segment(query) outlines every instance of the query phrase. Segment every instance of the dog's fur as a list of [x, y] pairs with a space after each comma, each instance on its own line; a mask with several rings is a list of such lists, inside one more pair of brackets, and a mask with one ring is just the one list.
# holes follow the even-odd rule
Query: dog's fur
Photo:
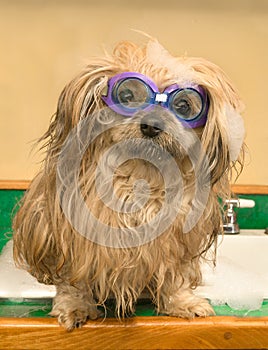
[[[179, 140], [189, 132], [178, 123], [179, 137], [175, 140], [170, 133], [164, 131], [153, 141], [172, 154], [180, 169], [183, 182], [183, 198], [177, 216], [167, 230], [151, 241], [135, 247], [115, 248], [99, 245], [76, 232], [63, 213], [57, 193], [56, 184], [57, 161], [63, 145], [71, 130], [84, 118], [92, 116], [92, 128], [98, 121], [96, 115], [105, 105], [101, 99], [101, 93], [110, 77], [121, 72], [132, 71], [141, 73], [151, 78], [160, 90], [186, 77], [176, 77], [171, 65], [158, 64], [149, 59], [148, 47], [139, 47], [127, 41], [117, 45], [112, 55], [93, 60], [84, 70], [65, 87], [59, 99], [57, 111], [46, 133], [40, 140], [42, 147], [46, 147], [46, 156], [42, 170], [33, 180], [14, 219], [14, 257], [17, 264], [26, 269], [42, 283], [55, 285], [57, 290], [52, 313], [69, 330], [99, 316], [97, 305], [104, 305], [109, 296], [115, 299], [117, 316], [122, 317], [133, 314], [138, 297], [146, 290], [155, 304], [157, 312], [188, 318], [213, 314], [213, 310], [207, 301], [194, 295], [192, 290], [201, 283], [200, 259], [216, 241], [221, 229], [221, 213], [217, 197], [227, 198], [230, 194], [229, 179], [235, 164], [243, 164], [243, 145], [237, 161], [230, 158], [230, 132], [225, 116], [226, 106], [239, 113], [242, 107], [238, 95], [225, 75], [217, 66], [201, 58], [173, 58], [172, 65], [189, 73], [192, 79], [207, 90], [210, 102], [207, 125], [193, 131], [199, 138], [209, 163], [210, 179], [210, 190], [204, 211], [200, 219], [188, 234], [182, 232], [187, 215], [192, 207], [195, 194], [195, 174], [187, 153], [181, 146]], [[109, 147], [121, 141], [133, 138], [144, 138], [140, 130], [139, 123], [122, 123], [101, 134], [88, 148], [82, 160], [79, 181], [86, 203], [96, 218], [113, 227], [136, 226], [149, 222], [161, 208], [165, 197], [163, 178], [156, 166], [137, 158], [127, 161], [116, 169], [113, 180], [116, 195], [125, 202], [135, 196], [133, 188], [137, 179], [145, 179], [150, 186], [150, 198], [141, 209], [132, 213], [118, 213], [104, 204], [96, 193], [94, 176], [99, 159]], [[116, 118], [127, 119], [110, 111]], [[165, 111], [165, 119], [171, 114]], [[139, 113], [135, 118], [139, 121]]]

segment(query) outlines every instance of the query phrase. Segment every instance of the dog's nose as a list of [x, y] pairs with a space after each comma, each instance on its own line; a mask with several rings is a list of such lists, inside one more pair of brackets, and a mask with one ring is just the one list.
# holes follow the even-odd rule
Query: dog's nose
[[140, 127], [142, 133], [146, 136], [151, 137], [155, 137], [161, 133], [163, 131], [164, 127], [164, 122], [160, 119], [161, 118], [154, 113], [150, 113], [152, 114], [145, 115], [141, 120]]

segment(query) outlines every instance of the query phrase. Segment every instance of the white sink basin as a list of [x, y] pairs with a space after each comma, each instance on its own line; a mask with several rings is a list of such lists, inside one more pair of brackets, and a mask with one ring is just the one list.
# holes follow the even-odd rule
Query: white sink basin
[[234, 309], [245, 309], [252, 310], [260, 308], [263, 299], [268, 298], [268, 235], [264, 235], [264, 230], [241, 230], [240, 234], [236, 235], [227, 235], [218, 238], [217, 263], [215, 268], [205, 262], [203, 265], [203, 273], [204, 285], [197, 288], [196, 293], [201, 296], [209, 298], [213, 304], [221, 304], [226, 303]]
[[[231, 307], [239, 309], [258, 309], [264, 298], [268, 298], [268, 235], [264, 235], [264, 230], [242, 230], [239, 235], [225, 235], [223, 238], [219, 236], [217, 263], [216, 268], [213, 268], [212, 264], [204, 263], [202, 268], [204, 284], [196, 289], [195, 294], [205, 297], [211, 300], [212, 304], [217, 304], [228, 303]], [[3, 250], [0, 260], [0, 298], [52, 298], [55, 294], [55, 287], [40, 284], [25, 271], [17, 269], [14, 265], [12, 255], [12, 241], [10, 241]]]

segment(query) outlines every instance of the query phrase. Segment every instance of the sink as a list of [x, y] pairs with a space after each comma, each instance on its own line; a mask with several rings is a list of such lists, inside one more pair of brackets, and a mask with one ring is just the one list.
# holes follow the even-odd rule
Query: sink
[[[268, 235], [264, 235], [264, 230], [241, 230], [241, 233], [237, 235], [226, 235], [223, 237], [219, 236], [218, 243], [217, 263], [215, 268], [211, 262], [206, 261], [202, 264], [203, 278], [203, 284], [194, 291], [195, 294], [210, 299], [213, 305], [225, 304], [226, 303], [233, 308], [252, 310], [260, 308], [263, 300], [268, 298]], [[12, 256], [12, 248], [13, 242], [9, 241], [4, 248], [0, 257], [0, 298], [18, 299], [23, 298], [31, 299], [36, 298], [52, 298], [55, 294], [55, 287], [40, 284], [31, 276], [26, 272], [15, 267]]]

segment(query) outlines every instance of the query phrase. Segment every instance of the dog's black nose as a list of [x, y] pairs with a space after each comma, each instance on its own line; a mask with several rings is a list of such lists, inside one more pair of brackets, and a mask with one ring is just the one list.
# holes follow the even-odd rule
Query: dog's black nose
[[147, 115], [146, 115], [141, 119], [140, 128], [142, 132], [145, 136], [151, 137], [155, 137], [161, 133], [163, 131], [164, 127], [164, 122], [160, 119], [161, 118], [154, 113], [152, 113]]

